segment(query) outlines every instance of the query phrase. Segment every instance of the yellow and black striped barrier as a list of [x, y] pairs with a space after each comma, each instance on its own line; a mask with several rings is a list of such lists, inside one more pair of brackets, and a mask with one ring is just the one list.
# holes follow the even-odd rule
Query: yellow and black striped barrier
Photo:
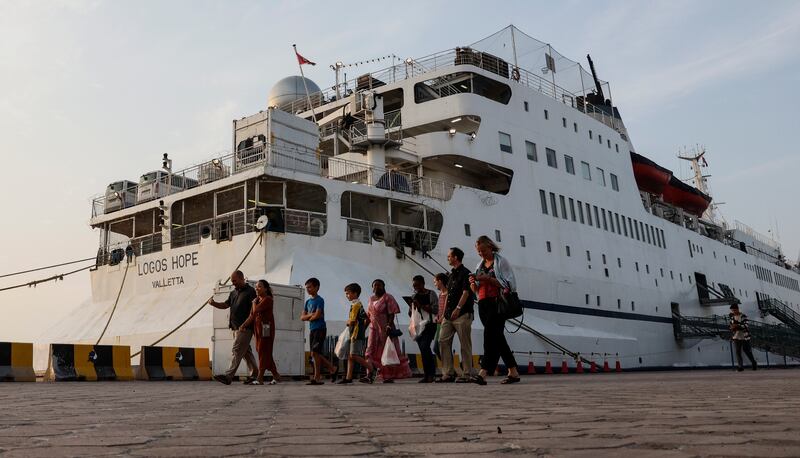
[[133, 380], [133, 372], [130, 362], [130, 347], [124, 346], [77, 344], [50, 344], [48, 367], [45, 380], [50, 381], [128, 381]]
[[33, 367], [33, 343], [26, 343], [0, 342], [0, 382], [35, 382], [36, 378]]
[[136, 380], [201, 380], [206, 381], [211, 379], [212, 375], [210, 365], [209, 349], [202, 348], [165, 347], [143, 346], [141, 350], [139, 367], [136, 374]]

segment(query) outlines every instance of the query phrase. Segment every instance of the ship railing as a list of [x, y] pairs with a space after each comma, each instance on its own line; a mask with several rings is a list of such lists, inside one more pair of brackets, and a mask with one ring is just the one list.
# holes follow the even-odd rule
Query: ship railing
[[[622, 133], [625, 129], [620, 120], [614, 117], [610, 109], [606, 107], [599, 107], [587, 102], [584, 96], [590, 93], [594, 82], [587, 81], [581, 93], [575, 93], [560, 86], [555, 81], [523, 68], [516, 68], [504, 60], [466, 48], [455, 48], [416, 59], [407, 59], [401, 63], [342, 82], [339, 97], [346, 97], [354, 91], [372, 89], [406, 79], [420, 76], [434, 71], [459, 65], [472, 65], [483, 69], [506, 79], [511, 83], [526, 86], [575, 109]], [[335, 86], [288, 103], [278, 106], [280, 110], [295, 114], [306, 113], [310, 107], [318, 108], [325, 104], [337, 99]]]
[[[259, 216], [264, 214], [263, 208], [252, 208], [234, 212], [185, 225], [173, 224], [169, 232], [169, 240], [164, 240], [161, 232], [118, 242], [99, 248], [96, 265], [117, 264], [124, 261], [128, 253], [137, 256], [145, 255], [162, 251], [166, 243], [172, 248], [178, 248], [198, 244], [202, 239], [209, 238], [218, 242], [229, 240], [236, 236], [257, 231], [255, 224]], [[270, 230], [304, 235], [323, 236], [327, 230], [327, 217], [324, 213], [280, 207], [282, 222], [273, 222]]]
[[[319, 155], [317, 151], [311, 149], [273, 145], [269, 147], [261, 145], [221, 155], [213, 159], [177, 172], [170, 174], [167, 179], [172, 185], [164, 186], [156, 199], [219, 180], [240, 172], [267, 165], [280, 169], [303, 172], [327, 178], [353, 182], [442, 200], [449, 200], [455, 188], [453, 184], [407, 173], [327, 156]], [[391, 112], [388, 118], [390, 136], [399, 135], [400, 112]], [[92, 218], [104, 214], [105, 195], [99, 195], [92, 200]], [[388, 179], [368, 180], [369, 174], [379, 177], [388, 176]]]
[[424, 251], [429, 251], [435, 249], [440, 233], [420, 228], [394, 224], [369, 221], [353, 218], [344, 218], [347, 223], [346, 240], [366, 244], [375, 242], [384, 243], [390, 246], [398, 247], [405, 246]]

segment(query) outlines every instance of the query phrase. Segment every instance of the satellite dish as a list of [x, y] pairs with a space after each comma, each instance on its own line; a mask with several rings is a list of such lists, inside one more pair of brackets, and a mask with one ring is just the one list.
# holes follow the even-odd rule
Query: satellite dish
[[264, 230], [267, 226], [269, 222], [269, 218], [265, 215], [261, 215], [257, 220], [255, 224], [255, 226], [259, 231]]

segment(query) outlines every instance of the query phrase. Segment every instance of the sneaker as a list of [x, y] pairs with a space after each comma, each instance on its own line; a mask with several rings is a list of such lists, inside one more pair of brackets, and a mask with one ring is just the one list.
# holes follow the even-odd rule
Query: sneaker
[[231, 380], [225, 375], [219, 374], [221, 375], [216, 375], [212, 378], [215, 380], [226, 385], [230, 385], [231, 384]]
[[257, 380], [257, 377], [249, 376], [243, 380], [243, 384], [247, 385], [252, 384], [253, 381]]

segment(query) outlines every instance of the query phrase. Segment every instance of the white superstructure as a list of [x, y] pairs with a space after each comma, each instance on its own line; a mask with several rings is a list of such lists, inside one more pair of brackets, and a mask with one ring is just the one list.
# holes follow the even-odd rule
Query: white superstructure
[[[477, 262], [473, 241], [483, 233], [498, 241], [515, 270], [521, 298], [526, 302], [525, 323], [574, 352], [619, 354], [624, 368], [730, 365], [729, 342], [717, 339], [675, 339], [672, 312], [697, 317], [728, 314], [726, 301], [700, 301], [709, 293], [696, 285], [698, 279], [714, 291], [729, 287], [750, 319], [778, 324], [772, 316], [760, 314], [757, 299], [775, 298], [797, 312], [800, 296], [798, 269], [787, 264], [778, 245], [741, 224], [729, 228], [703, 218], [657, 194], [640, 190], [632, 165], [634, 147], [616, 108], [602, 96], [610, 89], [569, 59], [511, 27], [471, 46], [413, 59], [233, 122], [233, 152], [173, 175], [198, 185], [106, 214], [97, 200], [90, 224], [102, 232], [97, 268], [92, 273], [92, 298], [48, 335], [48, 339], [92, 341], [105, 323], [128, 265], [127, 279], [105, 339], [135, 346], [151, 343], [195, 311], [240, 261], [258, 234], [253, 224], [260, 215], [268, 215], [271, 229], [241, 267], [248, 277], [286, 285], [302, 284], [311, 276], [321, 279], [330, 336], [337, 334], [346, 318], [345, 284], [360, 282], [366, 301], [371, 281], [381, 277], [396, 298], [409, 294], [413, 275], [442, 271], [428, 256], [444, 264], [448, 247], [459, 246], [467, 253], [465, 264], [471, 269]], [[212, 315], [208, 307], [163, 343], [210, 347]], [[555, 350], [534, 335], [521, 331], [509, 337], [512, 349], [523, 352]], [[480, 323], [476, 318], [473, 336], [476, 355], [482, 353]], [[783, 362], [783, 357], [759, 352], [757, 359]], [[416, 344], [406, 341], [406, 351], [416, 354]], [[130, 265], [123, 251], [130, 246]]]

